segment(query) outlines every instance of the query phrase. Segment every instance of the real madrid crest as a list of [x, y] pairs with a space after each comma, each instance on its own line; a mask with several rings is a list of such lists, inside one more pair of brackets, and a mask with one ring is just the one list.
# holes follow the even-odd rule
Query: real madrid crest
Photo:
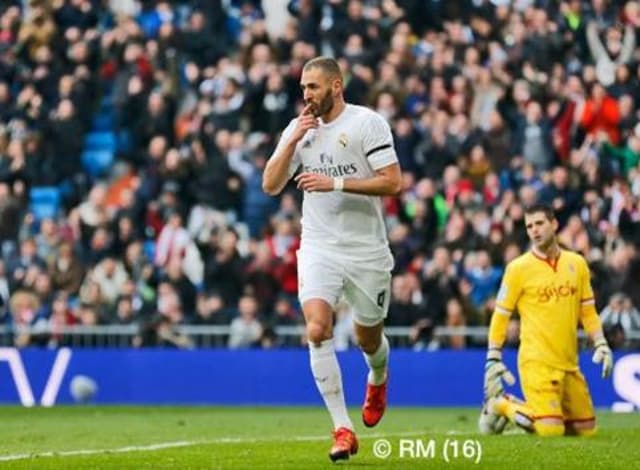
[[340, 134], [338, 141], [340, 145], [344, 148], [346, 148], [348, 141], [347, 143], [347, 138], [346, 134], [342, 133], [343, 134]]

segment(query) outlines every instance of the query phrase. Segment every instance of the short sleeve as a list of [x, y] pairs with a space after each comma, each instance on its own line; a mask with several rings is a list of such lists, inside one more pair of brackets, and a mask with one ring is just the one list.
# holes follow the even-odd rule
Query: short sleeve
[[385, 167], [398, 161], [396, 153], [393, 144], [393, 139], [390, 126], [382, 116], [376, 113], [370, 113], [363, 124], [362, 135], [363, 152], [372, 169], [375, 170]]
[[[280, 151], [287, 141], [293, 132], [297, 121], [297, 118], [292, 120], [289, 124], [283, 131], [281, 135], [277, 145], [272, 155], [276, 155]], [[290, 163], [288, 173], [290, 178], [294, 175], [301, 163], [300, 156], [296, 148], [296, 150]]]

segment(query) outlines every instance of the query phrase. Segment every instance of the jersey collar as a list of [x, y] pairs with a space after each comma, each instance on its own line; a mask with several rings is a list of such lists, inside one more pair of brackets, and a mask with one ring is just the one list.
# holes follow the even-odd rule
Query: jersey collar
[[346, 112], [349, 107], [350, 107], [349, 103], [345, 103], [345, 105], [343, 109], [332, 121], [328, 122], [324, 122], [324, 120], [320, 119], [321, 125], [324, 128], [330, 128], [334, 126], [337, 122], [341, 121], [343, 117], [347, 114]]
[[558, 264], [562, 251], [560, 248], [557, 257], [551, 258], [545, 254], [541, 252], [534, 247], [532, 247], [530, 251], [534, 257], [546, 263], [556, 272]]

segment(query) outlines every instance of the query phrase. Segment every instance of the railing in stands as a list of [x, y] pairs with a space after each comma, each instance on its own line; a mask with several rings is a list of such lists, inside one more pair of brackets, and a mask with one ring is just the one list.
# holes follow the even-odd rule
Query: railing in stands
[[[63, 327], [39, 326], [24, 327], [0, 326], [0, 346], [28, 345], [50, 347], [60, 346], [81, 347], [102, 347], [113, 348], [135, 346], [134, 338], [141, 338], [145, 335], [138, 324], [126, 325], [68, 326]], [[179, 325], [174, 328], [174, 333], [189, 338], [191, 347], [226, 347], [231, 328], [227, 325]], [[446, 340], [451, 337], [464, 336], [469, 347], [485, 346], [488, 333], [488, 327], [451, 327], [441, 326], [435, 328], [423, 347], [442, 342], [446, 345]], [[300, 346], [304, 331], [304, 325], [277, 326], [273, 329], [279, 346], [292, 347]], [[411, 327], [386, 327], [385, 332], [394, 347], [413, 347], [410, 339]], [[627, 343], [640, 341], [640, 332], [633, 332], [626, 335]], [[586, 344], [584, 331], [579, 331], [579, 337], [583, 346]], [[20, 337], [29, 339], [24, 343], [18, 342]], [[639, 348], [640, 342], [633, 348]]]

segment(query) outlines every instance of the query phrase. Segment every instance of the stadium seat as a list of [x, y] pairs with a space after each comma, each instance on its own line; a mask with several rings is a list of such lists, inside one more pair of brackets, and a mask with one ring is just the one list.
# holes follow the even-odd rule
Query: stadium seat
[[92, 131], [112, 131], [114, 124], [113, 114], [110, 112], [101, 112], [96, 115], [93, 121], [92, 126]]
[[85, 171], [92, 177], [96, 177], [101, 176], [107, 172], [113, 163], [114, 157], [114, 152], [111, 150], [85, 150], [82, 155], [82, 164]]
[[55, 218], [59, 210], [61, 197], [59, 189], [56, 187], [50, 187], [32, 187], [29, 194], [30, 200], [30, 209], [37, 221], [46, 218]]
[[116, 147], [116, 140], [115, 136], [113, 132], [103, 131], [95, 131], [87, 134], [85, 138], [84, 145], [85, 150], [108, 150], [113, 152]]
[[146, 240], [143, 245], [143, 251], [149, 261], [153, 261], [155, 257], [155, 253], [156, 245], [155, 241], [151, 240]]

